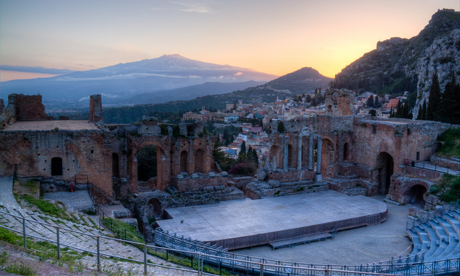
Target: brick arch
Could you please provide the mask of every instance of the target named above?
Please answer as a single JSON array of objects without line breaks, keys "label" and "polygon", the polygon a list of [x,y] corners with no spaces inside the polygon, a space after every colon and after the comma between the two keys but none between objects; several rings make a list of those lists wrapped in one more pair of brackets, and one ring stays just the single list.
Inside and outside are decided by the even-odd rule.
[{"label": "brick arch", "polygon": [[331,138],[326,136],[323,136],[321,140],[322,140],[321,159],[321,174],[323,174],[323,176],[331,176],[333,172],[332,172],[330,167],[334,165],[336,161],[335,158],[336,154],[336,148],[335,144]]},{"label": "brick arch", "polygon": [[164,190],[168,186],[169,182],[169,177],[170,165],[169,167],[170,154],[165,149],[165,145],[157,141],[147,140],[142,140],[139,144],[133,145],[130,149],[130,153],[128,159],[128,168],[130,188],[130,192],[133,193],[137,192],[138,188],[138,181],[137,152],[141,149],[146,146],[152,146],[152,145],[157,147],[157,172],[156,189],[160,190]]},{"label": "brick arch", "polygon": [[376,180],[378,184],[378,194],[388,194],[391,188],[391,177],[395,172],[395,161],[392,155],[385,151],[380,151],[377,155],[375,160],[374,167],[375,174],[378,178]]},{"label": "brick arch", "polygon": [[400,189],[402,197],[401,200],[402,203],[410,203],[411,197],[409,197],[410,191],[416,186],[422,186],[426,189],[423,195],[423,199],[426,200],[425,198],[426,194],[430,189],[431,185],[426,181],[418,179],[415,179],[411,181],[406,183],[406,184],[401,186]]}]

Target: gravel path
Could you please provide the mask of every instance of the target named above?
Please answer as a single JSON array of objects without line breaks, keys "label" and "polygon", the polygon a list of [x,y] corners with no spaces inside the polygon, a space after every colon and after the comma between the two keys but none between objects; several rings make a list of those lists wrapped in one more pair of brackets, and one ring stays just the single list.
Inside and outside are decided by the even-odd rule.
[{"label": "gravel path", "polygon": [[[399,206],[387,204],[389,212],[387,221],[379,225],[377,225],[338,232],[335,237],[331,240],[316,242],[308,244],[272,250],[270,246],[262,246],[253,248],[234,251],[235,253],[272,259],[304,263],[323,264],[331,264],[350,265],[370,263],[386,260],[401,253],[411,245],[410,241],[405,235],[405,228],[409,205],[403,206]],[[402,255],[404,256],[411,252],[410,248]],[[383,196],[376,196],[375,199],[383,200]]]}]

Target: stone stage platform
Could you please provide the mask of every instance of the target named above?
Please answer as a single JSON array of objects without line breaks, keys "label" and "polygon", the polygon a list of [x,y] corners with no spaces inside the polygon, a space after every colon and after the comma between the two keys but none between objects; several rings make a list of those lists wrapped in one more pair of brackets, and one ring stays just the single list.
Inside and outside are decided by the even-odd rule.
[{"label": "stone stage platform", "polygon": [[267,244],[271,242],[316,233],[332,232],[334,228],[338,230],[342,230],[381,223],[387,219],[387,207],[385,203],[365,196],[357,196],[351,197],[335,191],[326,191],[279,197],[273,197],[255,200],[247,199],[227,201],[216,204],[165,209],[174,219],[160,220],[156,223],[165,231],[196,240],[209,242],[230,250]]}]

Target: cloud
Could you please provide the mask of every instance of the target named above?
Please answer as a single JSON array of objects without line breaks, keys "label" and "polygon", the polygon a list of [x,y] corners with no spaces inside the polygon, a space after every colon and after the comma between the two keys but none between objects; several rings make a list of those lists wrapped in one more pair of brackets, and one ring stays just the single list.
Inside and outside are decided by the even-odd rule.
[{"label": "cloud", "polygon": [[1,70],[10,71],[24,72],[33,73],[52,74],[57,75],[64,74],[68,74],[74,72],[73,70],[65,69],[58,69],[39,67],[19,66],[1,65],[0,68]]},{"label": "cloud", "polygon": [[66,77],[60,77],[55,80],[58,81],[86,81],[105,80],[126,79],[133,79],[141,77],[146,77],[153,76],[157,77],[176,78],[188,78],[183,76],[168,75],[164,74],[142,73],[130,73],[132,74],[116,75],[101,77],[93,77],[95,78],[88,77],[84,78]]},{"label": "cloud", "polygon": [[178,2],[174,2],[174,4],[182,6],[182,8],[179,8],[179,10],[184,12],[201,13],[207,13],[211,12],[211,10],[205,6],[201,4],[195,3],[188,3]]},{"label": "cloud", "polygon": [[238,72],[233,75],[235,76],[239,76],[245,74],[241,72]]}]

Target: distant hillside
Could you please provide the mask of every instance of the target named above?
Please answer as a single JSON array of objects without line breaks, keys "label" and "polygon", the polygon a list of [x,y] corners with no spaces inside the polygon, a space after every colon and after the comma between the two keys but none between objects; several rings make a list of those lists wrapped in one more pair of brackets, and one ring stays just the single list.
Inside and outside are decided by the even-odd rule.
[{"label": "distant hillside", "polygon": [[[194,109],[201,109],[202,105],[208,109],[213,108],[220,109],[224,109],[227,103],[233,103],[241,99],[245,103],[270,102],[274,102],[278,96],[281,99],[285,97],[305,93],[313,93],[315,88],[324,87],[333,79],[321,75],[315,69],[309,68],[303,68],[278,78],[265,84],[240,90],[225,94],[201,96],[192,100],[182,101],[175,101],[159,104],[138,105],[129,107],[109,108],[103,108],[103,114],[104,122],[109,123],[131,123],[140,120],[143,115],[147,115],[156,112],[170,112],[188,111]],[[79,119],[84,119],[89,118],[89,113],[87,112],[77,115]]]},{"label": "distant hillside", "polygon": [[[413,102],[422,96],[421,83],[431,82],[432,74],[436,69],[443,87],[447,82],[451,71],[458,71],[458,52],[460,48],[454,36],[458,36],[460,24],[460,13],[452,10],[440,10],[435,13],[427,26],[416,36],[410,39],[394,38],[377,43],[377,49],[365,54],[360,58],[344,68],[340,73],[336,75],[333,87],[357,90],[358,92],[369,91],[379,94],[401,94],[405,91],[412,92]],[[431,62],[431,67],[423,64]]]}]

